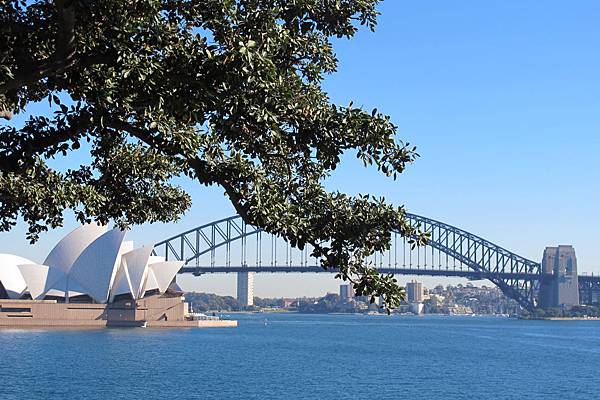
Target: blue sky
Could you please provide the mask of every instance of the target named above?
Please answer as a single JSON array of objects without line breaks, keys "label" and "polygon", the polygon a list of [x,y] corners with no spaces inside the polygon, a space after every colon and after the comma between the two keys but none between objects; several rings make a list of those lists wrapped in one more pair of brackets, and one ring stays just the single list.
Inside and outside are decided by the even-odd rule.
[{"label": "blue sky", "polygon": [[[340,63],[338,72],[326,79],[325,87],[334,102],[346,105],[350,100],[369,109],[375,107],[389,115],[399,127],[398,137],[418,146],[421,157],[396,182],[379,175],[375,170],[364,169],[351,154],[326,184],[332,190],[379,195],[398,205],[404,204],[408,210],[456,225],[532,259],[539,260],[546,245],[573,244],[577,252],[580,271],[600,273],[600,254],[597,228],[600,224],[600,159],[600,2],[595,1],[434,1],[404,2],[387,0],[379,7],[382,14],[376,33],[362,30],[352,41],[339,40],[334,43]],[[194,206],[179,224],[135,226],[128,237],[139,243],[152,243],[184,230],[234,213],[219,188],[202,188],[186,181],[185,186],[193,196]],[[312,295],[335,290],[338,283],[329,277],[302,275],[259,275],[256,279],[256,294],[260,296],[283,296]],[[70,218],[65,228],[45,235],[33,249],[24,240],[24,226],[0,235],[0,251],[20,254],[40,261],[58,238],[76,226]],[[233,294],[235,281],[233,275],[183,279],[185,288]],[[448,280],[425,280],[428,284],[453,282]]]}]

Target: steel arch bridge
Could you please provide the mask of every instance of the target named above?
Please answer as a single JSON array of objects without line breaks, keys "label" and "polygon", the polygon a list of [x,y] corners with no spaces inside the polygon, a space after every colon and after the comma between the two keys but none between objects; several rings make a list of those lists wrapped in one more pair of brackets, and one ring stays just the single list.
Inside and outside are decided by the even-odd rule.
[{"label": "steel arch bridge", "polygon": [[[427,246],[414,248],[398,233],[393,234],[391,247],[387,252],[374,254],[369,261],[375,264],[381,273],[463,277],[471,279],[487,279],[500,288],[505,295],[515,300],[524,308],[532,310],[536,307],[539,281],[552,276],[542,273],[541,264],[520,256],[471,233],[445,223],[413,214],[406,214],[410,223],[431,234],[431,238]],[[310,257],[310,249],[299,250],[292,248],[283,240],[245,223],[240,217],[236,215],[206,224],[155,244],[154,254],[173,260],[184,261],[185,265],[179,272],[200,275],[205,273],[252,272],[336,272],[321,268],[317,259]]]}]

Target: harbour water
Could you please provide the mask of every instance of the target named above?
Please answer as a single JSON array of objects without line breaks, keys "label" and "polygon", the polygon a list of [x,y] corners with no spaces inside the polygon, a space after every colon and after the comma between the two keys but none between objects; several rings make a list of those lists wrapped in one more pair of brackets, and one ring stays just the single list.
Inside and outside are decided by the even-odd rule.
[{"label": "harbour water", "polygon": [[72,330],[0,329],[1,376],[0,399],[293,399],[440,399],[599,399],[596,382],[600,360],[600,321],[525,321],[496,317],[419,317],[339,315],[254,314],[230,316],[239,320],[239,327],[232,329],[106,329]]}]

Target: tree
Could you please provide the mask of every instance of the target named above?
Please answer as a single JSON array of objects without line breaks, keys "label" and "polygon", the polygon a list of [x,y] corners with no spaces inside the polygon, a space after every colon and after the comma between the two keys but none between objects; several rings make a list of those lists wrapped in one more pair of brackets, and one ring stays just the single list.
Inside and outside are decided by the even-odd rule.
[{"label": "tree", "polygon": [[[337,69],[331,39],[352,37],[361,25],[374,30],[379,0],[96,0],[0,0],[0,120],[5,119],[0,129],[0,229],[7,231],[21,218],[29,225],[28,238],[34,242],[42,231],[62,225],[65,210],[73,210],[79,221],[115,222],[121,227],[146,222],[175,220],[192,204],[189,196],[172,182],[174,177],[186,176],[202,185],[220,185],[241,217],[248,223],[280,236],[301,249],[309,243],[324,268],[339,268],[339,277],[353,282],[357,295],[385,295],[388,307],[396,305],[404,294],[391,275],[379,275],[374,267],[363,262],[366,256],[390,247],[390,232],[396,231],[422,245],[428,237],[406,221],[404,209],[369,196],[353,197],[323,189],[323,179],[338,166],[342,154],[352,150],[360,161],[395,179],[417,156],[415,148],[395,138],[396,128],[388,117],[375,110],[368,112],[350,105],[343,107],[332,104],[320,85],[324,77]],[[26,112],[28,104],[46,100],[58,110],[52,115],[32,115],[20,129],[7,124],[13,114]],[[90,162],[62,172],[50,167],[51,160],[89,148]]]}]

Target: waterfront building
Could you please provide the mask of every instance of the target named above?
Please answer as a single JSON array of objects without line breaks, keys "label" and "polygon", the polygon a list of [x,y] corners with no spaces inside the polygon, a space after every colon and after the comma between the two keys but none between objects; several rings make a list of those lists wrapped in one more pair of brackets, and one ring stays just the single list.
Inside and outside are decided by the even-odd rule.
[{"label": "waterfront building", "polygon": [[220,321],[198,321],[189,313],[188,306],[183,300],[181,289],[176,285],[175,276],[184,263],[179,261],[167,261],[161,257],[153,256],[153,245],[135,249],[131,241],[124,241],[125,231],[118,229],[108,230],[106,226],[95,224],[87,224],[78,228],[62,239],[52,250],[42,264],[12,254],[0,254],[0,325],[17,326],[140,326],[218,326]]},{"label": "waterfront building", "polygon": [[282,308],[285,308],[296,307],[299,305],[299,301],[298,299],[290,298],[283,298],[282,301]]}]

